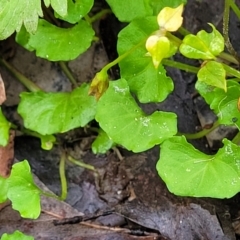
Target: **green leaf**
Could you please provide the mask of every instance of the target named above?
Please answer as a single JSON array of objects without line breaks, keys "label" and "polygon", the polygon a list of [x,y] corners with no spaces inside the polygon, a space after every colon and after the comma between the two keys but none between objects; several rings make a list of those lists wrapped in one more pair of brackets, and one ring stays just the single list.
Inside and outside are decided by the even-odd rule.
[{"label": "green leaf", "polygon": [[107,152],[107,151],[113,147],[114,143],[105,132],[101,129],[100,129],[97,137],[92,144],[92,150],[94,154],[100,153],[103,154]]},{"label": "green leaf", "polygon": [[32,236],[26,235],[21,232],[17,230],[14,233],[10,234],[4,233],[1,238],[1,240],[17,240],[15,239],[20,240],[34,240],[34,238]]},{"label": "green leaf", "polygon": [[49,7],[50,5],[51,3],[51,5],[55,12],[56,12],[61,16],[63,17],[67,15],[68,7],[68,0],[44,0],[44,3],[46,7]]},{"label": "green leaf", "polygon": [[226,76],[226,72],[222,64],[214,61],[209,61],[200,69],[197,75],[198,77],[198,81],[204,82],[209,85],[223,89],[225,92],[227,89]]},{"label": "green leaf", "polygon": [[116,17],[122,22],[129,22],[136,18],[138,18],[152,15],[152,8],[150,7],[149,0],[120,0],[122,1],[116,0],[106,0]]},{"label": "green leaf", "polygon": [[219,150],[216,155],[207,155],[197,150],[190,144],[186,141],[185,137],[174,137],[165,141],[161,146],[161,153],[160,159],[157,164],[157,170],[160,176],[167,185],[169,191],[177,195],[184,196],[202,197],[223,198],[230,198],[240,191],[240,148],[227,139],[223,139],[224,147]]},{"label": "green leaf", "polygon": [[74,24],[76,23],[86,15],[91,9],[93,5],[94,1],[92,0],[78,0],[72,1],[74,0],[68,0],[68,5],[67,7],[68,11],[66,16],[62,17],[56,13],[55,14],[56,17],[68,22]]},{"label": "green leaf", "polygon": [[202,30],[198,32],[196,36],[192,34],[187,35],[183,40],[182,44],[181,44],[179,49],[181,53],[185,56],[189,58],[198,59],[208,60],[209,59],[215,59],[215,56],[219,55],[224,49],[224,40],[221,34],[216,29],[212,24],[208,24],[212,27],[213,31],[210,33],[205,32],[207,31]]},{"label": "green leaf", "polygon": [[0,106],[0,145],[2,146],[6,146],[8,144],[9,136],[9,130],[11,125],[7,120],[3,114]]},{"label": "green leaf", "polygon": [[30,218],[35,219],[39,217],[41,209],[40,206],[40,191],[38,187],[34,184],[29,164],[26,159],[24,161],[14,164],[11,173],[10,177],[8,179],[8,190],[7,197],[11,200],[13,209],[17,210],[23,218]]},{"label": "green leaf", "polygon": [[18,107],[18,112],[24,120],[24,126],[28,129],[35,131],[43,135],[48,135],[56,133],[62,133],[78,127],[82,127],[86,125],[89,121],[93,120],[95,115],[96,109],[96,101],[94,97],[88,95],[88,91],[89,87],[87,84],[84,84],[79,87],[75,89],[70,93],[55,93],[33,92],[29,93],[25,92],[20,94],[21,101]]},{"label": "green leaf", "polygon": [[84,52],[90,47],[94,34],[94,32],[90,25],[85,21],[81,20],[78,24],[71,28],[61,28],[57,27],[42,19],[39,22],[37,30],[35,34],[31,34],[27,33],[26,29],[22,28],[20,32],[16,35],[16,41],[21,45],[30,51],[36,50],[36,55],[39,57],[45,58],[51,61],[66,61],[74,59]]},{"label": "green leaf", "polygon": [[162,1],[156,0],[150,0],[150,4],[153,10],[153,14],[156,15],[160,14],[159,13],[164,7],[168,7],[175,8],[182,4],[182,3],[184,4],[188,1],[186,0],[160,0]]},{"label": "green leaf", "polygon": [[228,80],[227,83],[227,92],[219,88],[215,88],[211,91],[206,91],[206,89],[210,89],[211,88],[207,88],[207,86],[200,82],[196,84],[196,87],[200,93],[205,99],[208,104],[209,104],[211,109],[218,115],[218,122],[221,124],[229,125],[233,125],[233,124],[239,128],[240,128],[240,113],[238,109],[238,100],[240,96],[240,90],[239,85],[237,82]]},{"label": "green leaf", "polygon": [[156,17],[147,17],[149,18],[135,20],[132,22],[119,33],[118,47],[118,51],[119,55],[121,55],[133,48],[137,45],[139,45],[136,49],[119,63],[121,73],[121,77],[127,80],[131,91],[136,94],[140,102],[144,103],[151,102],[160,102],[166,99],[167,95],[172,92],[174,87],[171,78],[166,76],[166,72],[163,66],[160,64],[156,70],[153,64],[151,57],[146,56],[147,51],[144,44],[149,36],[150,35],[159,28],[157,22]]},{"label": "green leaf", "polygon": [[148,116],[141,110],[130,93],[126,80],[121,79],[110,83],[110,85],[108,89],[100,99],[97,106],[96,120],[98,121],[101,127],[114,142],[121,145],[134,152],[139,152],[147,150],[160,143],[177,133],[177,125],[176,116],[174,113],[157,111]]},{"label": "green leaf", "polygon": [[10,0],[12,1],[5,0],[1,0],[0,7],[0,40],[6,39],[7,38],[13,33],[16,31],[18,32],[24,23],[25,28],[28,32],[33,33],[36,31],[38,22],[38,17],[43,15],[41,7],[41,1],[39,0],[20,0],[22,1],[16,0]]},{"label": "green leaf", "polygon": [[7,196],[8,186],[7,179],[0,176],[0,203],[2,203],[6,201],[7,200]]}]

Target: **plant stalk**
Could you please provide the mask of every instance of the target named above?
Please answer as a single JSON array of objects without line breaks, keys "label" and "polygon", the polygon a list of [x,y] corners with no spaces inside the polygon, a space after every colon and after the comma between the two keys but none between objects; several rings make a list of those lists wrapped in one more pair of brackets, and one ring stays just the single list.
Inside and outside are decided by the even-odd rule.
[{"label": "plant stalk", "polygon": [[89,164],[87,164],[81,161],[77,160],[70,156],[68,156],[68,160],[74,164],[75,164],[81,167],[92,171],[96,171],[95,167]]},{"label": "plant stalk", "polygon": [[179,70],[183,70],[187,72],[191,72],[197,74],[199,70],[199,69],[200,68],[196,67],[186,64],[172,60],[167,59],[163,59],[162,62],[163,65],[171,67],[181,69]]},{"label": "plant stalk", "polygon": [[67,182],[65,172],[65,163],[66,155],[65,150],[61,155],[59,167],[59,171],[61,184],[61,195],[60,199],[63,200],[65,200],[67,196]]}]

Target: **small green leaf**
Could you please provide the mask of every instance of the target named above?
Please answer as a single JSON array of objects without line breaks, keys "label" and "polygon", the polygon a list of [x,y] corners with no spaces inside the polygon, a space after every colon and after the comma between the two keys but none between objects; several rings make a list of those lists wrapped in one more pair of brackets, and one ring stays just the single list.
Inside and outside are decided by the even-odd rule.
[{"label": "small green leaf", "polygon": [[119,21],[124,22],[129,22],[136,18],[138,18],[152,15],[152,10],[149,4],[149,0],[120,0],[122,1],[116,0],[106,0],[113,12],[119,20]]},{"label": "small green leaf", "polygon": [[26,235],[21,232],[17,230],[14,233],[10,234],[4,233],[1,238],[1,240],[17,240],[15,239],[20,240],[34,240],[34,238],[32,236]]},{"label": "small green leaf", "polygon": [[110,83],[110,86],[104,95],[100,99],[97,106],[96,120],[98,121],[101,127],[114,142],[121,145],[134,152],[139,152],[147,150],[160,143],[177,133],[177,125],[176,116],[174,113],[157,111],[148,116],[141,110],[130,93],[126,80],[121,79]]},{"label": "small green leaf", "polygon": [[208,104],[209,104],[211,109],[218,115],[218,122],[221,124],[229,125],[233,125],[233,124],[239,128],[240,128],[240,112],[238,109],[238,101],[240,94],[240,90],[239,85],[238,83],[234,81],[228,80],[227,83],[227,91],[226,93],[223,89],[217,88],[212,89],[209,87],[205,85],[207,84],[200,82],[195,85],[197,89],[204,98]]},{"label": "small green leaf", "polygon": [[160,102],[166,99],[169,93],[173,91],[174,86],[171,78],[166,76],[166,72],[163,66],[160,64],[156,70],[153,64],[152,58],[146,55],[147,51],[144,45],[139,43],[145,43],[150,35],[159,28],[156,17],[147,17],[149,18],[135,20],[132,22],[119,33],[118,47],[118,51],[119,55],[121,55],[133,48],[137,45],[140,45],[138,48],[121,61],[119,64],[121,72],[121,77],[127,80],[131,91],[136,94],[140,102],[144,103],[153,102]]},{"label": "small green leaf", "polygon": [[219,150],[216,155],[207,155],[197,150],[190,144],[186,141],[185,137],[173,137],[163,142],[161,149],[160,159],[157,164],[157,171],[167,186],[170,192],[180,196],[206,197],[219,198],[230,198],[240,191],[240,147],[232,143],[228,139],[223,139],[224,147]]},{"label": "small green leaf", "polygon": [[53,146],[53,145],[56,141],[56,138],[52,135],[40,135],[41,144],[41,148],[45,150],[51,150]]},{"label": "small green leaf", "polygon": [[11,125],[7,120],[3,114],[0,106],[0,146],[6,146],[8,144],[9,136],[9,130]]},{"label": "small green leaf", "polygon": [[215,56],[219,55],[224,49],[224,40],[222,36],[211,23],[210,25],[213,30],[211,33],[207,33],[206,31],[202,30],[198,32],[196,36],[192,34],[187,35],[183,40],[182,44],[180,46],[180,52],[185,56],[189,58],[198,59],[208,60],[209,59],[215,59]]},{"label": "small green leaf", "polygon": [[114,143],[105,132],[101,129],[100,129],[97,137],[92,144],[92,150],[94,154],[100,153],[103,154],[107,152],[107,151],[113,147]]},{"label": "small green leaf", "polygon": [[2,0],[0,4],[0,40],[6,39],[8,37],[13,33],[16,31],[18,32],[21,28],[23,23],[28,32],[33,33],[37,30],[38,18],[40,16],[42,17],[43,15],[41,7],[41,1],[39,0],[21,0],[19,3],[19,0],[13,0],[9,1],[5,0]]},{"label": "small green leaf", "polygon": [[226,76],[226,72],[222,64],[214,61],[209,61],[200,69],[197,75],[198,77],[198,81],[204,82],[209,85],[223,89],[225,92],[227,89]]},{"label": "small green leaf", "polygon": [[49,7],[50,3],[51,5],[55,12],[56,12],[61,16],[63,17],[67,15],[68,7],[68,3],[67,1],[69,0],[44,0],[44,3],[46,7]]},{"label": "small green leaf", "polygon": [[18,112],[24,120],[24,126],[28,129],[35,131],[43,135],[48,135],[56,133],[62,133],[78,127],[82,127],[86,125],[89,121],[93,120],[95,115],[96,109],[96,101],[93,97],[88,95],[88,91],[89,87],[87,84],[84,84],[79,87],[75,89],[70,93],[43,93],[45,92],[20,93],[21,101],[18,107]]},{"label": "small green leaf", "polygon": [[13,209],[17,210],[23,218],[30,218],[35,219],[39,217],[41,209],[40,206],[40,191],[38,187],[34,184],[29,164],[26,159],[24,161],[14,164],[11,173],[10,177],[8,179],[8,190],[7,197],[11,200]]},{"label": "small green leaf", "polygon": [[42,19],[39,22],[37,30],[35,34],[31,34],[27,33],[26,29],[22,28],[20,32],[16,35],[16,41],[21,45],[30,51],[36,50],[36,55],[39,57],[45,58],[51,61],[66,61],[74,59],[84,52],[90,47],[94,34],[94,32],[90,25],[85,21],[81,20],[78,24],[71,28],[61,28],[57,27]]},{"label": "small green leaf", "polygon": [[7,196],[8,186],[7,179],[0,176],[0,203],[2,203],[6,201],[7,200]]},{"label": "small green leaf", "polygon": [[55,16],[63,20],[73,24],[77,23],[80,19],[81,19],[89,12],[93,5],[94,1],[92,0],[78,0],[72,1],[74,0],[68,0],[68,8],[67,6],[68,11],[66,16],[62,17],[59,14],[55,13]]}]

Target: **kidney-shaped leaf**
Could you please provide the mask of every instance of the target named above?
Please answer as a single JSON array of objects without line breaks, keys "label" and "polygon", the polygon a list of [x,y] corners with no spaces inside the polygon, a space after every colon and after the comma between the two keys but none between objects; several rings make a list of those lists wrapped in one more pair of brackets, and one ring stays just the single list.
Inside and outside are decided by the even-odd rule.
[{"label": "kidney-shaped leaf", "polygon": [[180,46],[180,52],[185,56],[189,58],[198,59],[205,59],[203,60],[211,59],[215,59],[215,56],[219,55],[224,49],[224,40],[221,34],[216,29],[211,23],[210,25],[213,30],[211,33],[207,33],[206,31],[202,30],[198,32],[196,36],[192,34],[187,35],[183,40],[182,44]]},{"label": "kidney-shaped leaf", "polygon": [[18,32],[23,24],[26,28],[28,32],[34,33],[36,31],[38,22],[38,17],[43,15],[41,7],[41,1],[39,0],[21,0],[19,3],[19,0],[15,0],[7,1],[3,0],[5,1],[1,1],[0,6],[0,40],[5,39],[11,35],[15,30]]},{"label": "kidney-shaped leaf", "polygon": [[42,92],[28,93],[25,92],[21,94],[21,101],[18,107],[18,111],[24,120],[24,126],[29,129],[38,132],[43,135],[52,134],[61,132],[62,133],[77,127],[84,126],[90,121],[94,119],[95,114],[96,110],[96,101],[94,97],[88,95],[88,90],[89,86],[87,84],[83,84],[81,87],[77,88],[70,93],[46,93]]},{"label": "kidney-shaped leaf", "polygon": [[209,85],[223,89],[225,92],[227,89],[226,76],[226,72],[222,64],[214,61],[209,61],[200,69],[197,75],[198,76],[198,80],[204,82]]},{"label": "kidney-shaped leaf", "polygon": [[63,17],[64,16],[67,14],[68,8],[67,0],[44,0],[44,3],[48,8],[51,3],[51,5],[55,12],[56,12],[61,16]]},{"label": "kidney-shaped leaf", "polygon": [[[119,63],[120,68],[121,72],[121,77],[127,80],[131,91],[136,94],[140,102],[144,103],[151,102],[160,102],[164,100],[173,89],[173,83],[171,78],[166,76],[166,72],[163,66],[160,64],[156,70],[153,64],[151,56],[146,56],[147,51],[145,47],[145,43],[150,35],[159,28],[157,22],[156,17],[149,17],[144,19],[137,19],[132,22],[119,33],[118,48],[118,52],[120,56],[137,45],[139,45],[136,49]],[[142,42],[142,45],[138,44]]]},{"label": "kidney-shaped leaf", "polygon": [[11,200],[13,208],[14,209],[20,212],[21,216],[25,218],[29,218],[36,219],[40,214],[41,209],[40,208],[40,195],[41,191],[39,189],[34,183],[29,164],[26,159],[24,161],[14,164],[11,173],[10,177],[8,179],[8,190],[7,197]]},{"label": "kidney-shaped leaf", "polygon": [[160,159],[157,164],[157,171],[171,192],[177,195],[184,196],[202,197],[225,198],[230,198],[240,191],[240,147],[225,139],[223,140],[224,146],[218,151],[216,155],[207,155],[197,150],[190,144],[186,141],[185,137],[173,137],[163,142],[161,146]]},{"label": "kidney-shaped leaf", "polygon": [[81,20],[78,24],[71,28],[60,28],[51,24],[45,20],[41,19],[39,22],[37,30],[35,34],[31,34],[27,33],[26,29],[22,28],[20,32],[16,35],[16,41],[21,45],[27,49],[31,51],[36,50],[36,55],[43,58],[47,59],[51,61],[68,61],[74,59],[84,52],[89,48],[94,35],[94,32],[90,25],[85,21]]},{"label": "kidney-shaped leaf", "polygon": [[121,79],[117,81],[110,82],[110,86],[104,95],[100,99],[97,106],[96,120],[98,121],[101,127],[115,143],[117,143],[134,152],[140,152],[151,148],[155,145],[159,144],[166,139],[176,134],[177,128],[176,115],[173,113],[156,111],[151,115],[147,116],[139,107],[130,93],[126,80]]},{"label": "kidney-shaped leaf", "polygon": [[21,232],[17,230],[14,233],[10,234],[4,233],[1,238],[1,240],[17,240],[15,239],[20,240],[34,240],[34,238],[32,236],[26,235]]}]

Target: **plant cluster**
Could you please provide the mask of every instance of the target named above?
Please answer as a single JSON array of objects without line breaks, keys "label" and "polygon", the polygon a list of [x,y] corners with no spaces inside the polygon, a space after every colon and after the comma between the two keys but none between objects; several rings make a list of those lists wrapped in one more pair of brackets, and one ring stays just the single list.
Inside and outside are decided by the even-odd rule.
[{"label": "plant cluster", "polygon": [[[91,17],[89,13],[94,3],[94,0],[43,0],[44,4],[47,8],[46,15],[55,17],[51,22],[44,19],[40,0],[22,0],[20,5],[18,0],[6,1],[0,0],[0,39],[6,39],[16,31],[16,42],[30,51],[35,51],[37,56],[52,61],[68,61],[74,59],[87,50],[97,38],[91,24],[103,15],[113,12],[120,21],[130,23],[118,33],[117,49],[119,57],[108,64],[97,73],[91,84],[84,83],[80,87],[73,78],[74,87],[72,92],[62,93],[45,92],[26,79],[19,77],[19,79],[30,91],[21,93],[17,111],[23,119],[25,131],[40,138],[44,149],[50,150],[56,141],[56,134],[85,126],[95,119],[100,127],[98,136],[91,146],[94,153],[105,153],[116,144],[136,153],[145,151],[157,145],[161,148],[160,158],[156,166],[158,173],[172,193],[182,196],[229,198],[240,191],[240,149],[238,145],[240,134],[239,132],[233,140],[223,139],[223,147],[214,155],[207,155],[197,150],[188,142],[186,138],[196,138],[204,136],[220,125],[240,127],[240,89],[239,84],[240,72],[231,66],[239,66],[238,58],[228,39],[228,24],[230,7],[240,19],[240,11],[233,0],[225,0],[223,36],[211,23],[211,33],[201,29],[196,35],[190,33],[182,27],[184,5],[187,0],[176,0],[168,1],[146,0],[131,1],[106,0],[110,7]],[[165,65],[192,72],[197,75],[196,89],[217,116],[218,120],[211,129],[195,134],[178,134],[177,123],[178,116],[172,112],[157,111],[148,115],[140,108],[135,99],[142,103],[163,102],[174,89],[173,80],[166,74]],[[0,203],[10,198],[14,209],[20,211],[22,217],[38,218],[40,211],[40,201],[39,197],[42,192],[33,182],[27,161],[14,164],[10,177],[6,179],[0,177]],[[8,143],[9,129],[16,127],[8,121],[0,110],[0,144],[5,147]],[[177,52],[190,59],[198,59],[201,64],[197,67],[174,61],[172,58]],[[108,69],[119,63],[121,78],[110,81],[108,77]],[[59,19],[69,24],[67,28],[58,27],[55,23]],[[7,62],[1,58],[0,63],[10,69]],[[176,37],[173,32],[180,32],[182,38]],[[225,44],[230,53],[223,52]],[[24,205],[22,198],[24,192]]]}]

